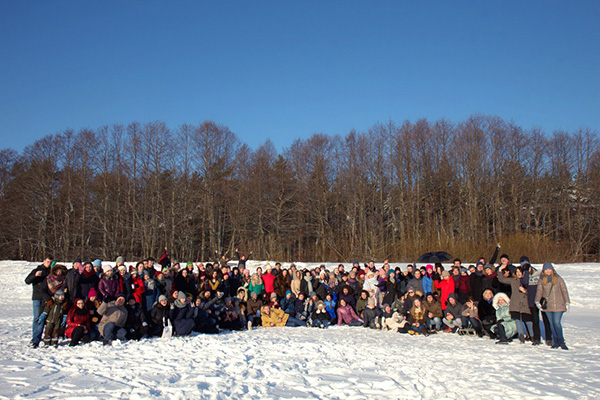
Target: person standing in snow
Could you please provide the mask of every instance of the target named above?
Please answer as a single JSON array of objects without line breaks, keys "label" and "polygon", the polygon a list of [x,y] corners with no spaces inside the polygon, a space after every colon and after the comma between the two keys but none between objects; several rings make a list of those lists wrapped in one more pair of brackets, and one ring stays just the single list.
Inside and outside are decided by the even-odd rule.
[{"label": "person standing in snow", "polygon": [[30,347],[38,347],[41,340],[41,336],[43,332],[43,327],[41,331],[37,329],[38,324],[38,320],[43,310],[45,304],[51,297],[48,291],[46,281],[46,277],[50,274],[50,270],[53,259],[51,256],[47,256],[43,261],[43,263],[38,266],[29,273],[25,280],[25,284],[32,285],[32,299],[33,311],[32,334],[32,338],[30,342]]},{"label": "person standing in snow", "polygon": [[[552,333],[552,348],[560,348],[568,351],[564,338],[562,326],[561,322],[563,314],[569,310],[570,299],[565,282],[556,272],[552,264],[548,262],[543,264],[542,273],[538,285],[535,301],[536,306],[547,316]],[[545,305],[540,302],[545,298]]]}]

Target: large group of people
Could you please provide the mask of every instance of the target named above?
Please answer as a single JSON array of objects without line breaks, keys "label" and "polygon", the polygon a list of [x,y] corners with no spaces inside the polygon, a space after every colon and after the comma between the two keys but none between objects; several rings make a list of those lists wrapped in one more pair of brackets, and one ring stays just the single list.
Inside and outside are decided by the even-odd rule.
[{"label": "large group of people", "polygon": [[568,349],[564,340],[561,319],[570,302],[565,282],[548,261],[539,271],[524,255],[515,266],[504,253],[496,265],[499,245],[489,262],[482,258],[475,264],[466,267],[456,258],[450,267],[437,263],[392,268],[387,259],[379,269],[372,261],[362,265],[356,260],[349,269],[342,263],[330,271],[323,265],[310,269],[299,269],[293,264],[284,269],[280,262],[252,272],[245,266],[252,253],[247,257],[236,250],[236,263],[217,253],[213,263],[180,263],[169,258],[166,249],[158,262],[151,258],[127,266],[123,257],[118,257],[114,266],[97,259],[93,261],[74,260],[70,269],[48,257],[26,277],[25,282],[33,286],[33,318],[31,347],[58,346],[61,338],[68,337],[70,347],[97,339],[108,345],[114,340],[138,340],[149,337],[184,336],[192,332],[217,333],[223,330],[243,330],[258,327],[306,326],[324,329],[333,324],[428,336],[439,332],[464,334],[493,338],[498,345],[514,341],[538,345],[544,342],[553,348]]}]

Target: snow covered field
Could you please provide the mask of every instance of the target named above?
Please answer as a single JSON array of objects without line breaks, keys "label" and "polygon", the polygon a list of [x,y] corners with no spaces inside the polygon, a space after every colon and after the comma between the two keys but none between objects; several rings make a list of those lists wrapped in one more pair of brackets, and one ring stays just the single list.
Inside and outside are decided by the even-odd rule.
[{"label": "snow covered field", "polygon": [[[31,328],[31,287],[24,284],[24,278],[37,264],[19,261],[1,261],[0,266],[0,398],[87,399],[107,398],[214,399],[239,398],[275,399],[279,398],[352,399],[506,399],[561,398],[600,399],[600,281],[596,276],[600,270],[600,264],[557,265],[557,271],[565,279],[572,301],[571,311],[562,319],[569,351],[553,350],[546,346],[513,343],[508,346],[496,346],[492,340],[437,333],[429,337],[404,335],[361,328],[334,327],[324,330],[313,328],[273,328],[216,335],[195,335],[187,338],[153,339],[103,346],[98,342],[73,348],[66,347],[66,341],[57,349],[31,349],[27,347]],[[254,261],[252,267],[262,264]]]}]

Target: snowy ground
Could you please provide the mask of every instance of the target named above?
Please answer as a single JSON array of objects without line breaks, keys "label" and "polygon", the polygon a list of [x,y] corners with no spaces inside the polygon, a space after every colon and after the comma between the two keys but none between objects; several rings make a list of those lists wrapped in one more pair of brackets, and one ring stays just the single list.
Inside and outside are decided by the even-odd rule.
[{"label": "snowy ground", "polygon": [[25,276],[36,264],[18,261],[1,261],[0,267],[0,398],[86,399],[109,398],[213,399],[240,398],[274,399],[278,398],[377,399],[507,399],[560,398],[599,399],[600,394],[600,282],[596,277],[600,264],[559,265],[556,270],[565,278],[572,300],[572,307],[563,320],[569,351],[553,350],[545,346],[514,343],[508,346],[496,346],[491,340],[444,334],[417,337],[359,328],[331,327],[326,330],[311,328],[273,328],[216,335],[196,335],[186,338],[154,339],[103,346],[98,342],[73,348],[62,345],[57,349],[29,349],[31,322],[31,288],[23,283]]}]

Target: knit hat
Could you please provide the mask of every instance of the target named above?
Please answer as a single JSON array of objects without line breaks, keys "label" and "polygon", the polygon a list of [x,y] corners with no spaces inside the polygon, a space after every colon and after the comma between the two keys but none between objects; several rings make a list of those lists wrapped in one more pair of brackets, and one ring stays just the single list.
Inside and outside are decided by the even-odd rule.
[{"label": "knit hat", "polygon": [[158,299],[158,302],[162,302],[163,300],[167,300],[167,297],[164,295],[160,295]]},{"label": "knit hat", "polygon": [[87,297],[89,298],[93,297],[97,297],[97,291],[96,289],[92,287],[89,291]]},{"label": "knit hat", "polygon": [[506,254],[502,254],[500,257],[501,260],[503,258],[510,259],[508,255]]},{"label": "knit hat", "polygon": [[54,296],[57,300],[60,296],[65,296],[65,293],[63,289],[61,289],[57,290],[54,294]]},{"label": "knit hat", "polygon": [[116,260],[117,265],[119,263],[124,263],[125,261],[124,257],[120,256],[118,256]]},{"label": "knit hat", "polygon": [[132,294],[128,296],[127,299],[128,302],[132,300],[135,301],[136,301],[136,299],[134,295]]},{"label": "knit hat", "polygon": [[426,270],[433,270],[434,266],[433,268],[433,265],[429,264],[426,266]]},{"label": "knit hat", "polygon": [[444,270],[441,275],[443,277],[450,277],[450,273],[448,271]]},{"label": "knit hat", "polygon": [[179,300],[188,298],[187,297],[187,296],[185,292],[183,291],[179,291],[178,294],[177,299]]},{"label": "knit hat", "polygon": [[274,291],[273,293],[271,293],[270,297],[272,300],[273,297],[277,298],[277,295]]},{"label": "knit hat", "polygon": [[485,269],[489,269],[494,270],[494,267],[490,264],[489,263],[485,265],[484,268]]},{"label": "knit hat", "polygon": [[125,265],[121,264],[122,265],[119,265],[118,269],[121,270],[125,270],[126,272],[127,268]]},{"label": "knit hat", "polygon": [[522,256],[519,261],[519,262],[522,266],[525,265],[530,265],[530,261],[528,257],[526,256]]},{"label": "knit hat", "polygon": [[552,264],[552,263],[548,262],[543,263],[542,272],[546,271],[547,269],[551,269],[552,271],[556,271],[555,270]]},{"label": "knit hat", "polygon": [[95,259],[92,264],[93,264],[93,267],[102,267],[102,261],[99,259]]},{"label": "knit hat", "polygon": [[309,294],[309,298],[310,296],[311,298],[315,296],[316,294],[316,292],[315,291],[311,291]]},{"label": "knit hat", "polygon": [[461,273],[468,273],[468,272],[467,268],[463,267],[461,267],[460,270]]},{"label": "knit hat", "polygon": [[291,290],[287,290],[285,294],[286,298],[288,294],[292,294]]},{"label": "knit hat", "polygon": [[110,265],[106,265],[102,267],[104,273],[107,273],[108,271],[112,271],[112,267]]},{"label": "knit hat", "polygon": [[325,308],[325,304],[322,300],[318,300],[320,301],[317,301],[316,306],[318,309],[320,306],[324,306],[322,307]]},{"label": "knit hat", "polygon": [[76,258],[73,262],[73,264],[80,263],[82,263],[82,259],[80,258]]},{"label": "knit hat", "polygon": [[480,261],[479,260],[476,264],[477,267],[481,265],[482,266],[484,266],[484,263]]},{"label": "knit hat", "polygon": [[116,296],[116,300],[117,299],[121,297],[124,297],[122,298],[126,299],[126,295],[124,293],[120,293]]}]

